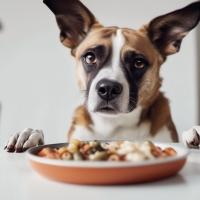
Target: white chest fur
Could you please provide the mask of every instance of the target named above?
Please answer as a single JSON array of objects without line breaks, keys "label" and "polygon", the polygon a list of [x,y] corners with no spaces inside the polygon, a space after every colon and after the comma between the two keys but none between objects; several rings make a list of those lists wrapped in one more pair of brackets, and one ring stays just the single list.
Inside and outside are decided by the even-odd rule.
[{"label": "white chest fur", "polygon": [[91,131],[86,128],[87,127],[77,125],[76,128],[72,136],[73,139],[86,140],[148,140],[162,142],[172,142],[172,140],[170,136],[170,133],[166,126],[160,129],[160,131],[156,134],[155,138],[150,135],[150,124],[149,122],[145,122],[138,125],[139,120],[142,109],[141,107],[137,107],[134,111],[129,114],[117,116],[118,117],[107,117],[101,116],[97,114],[91,114],[91,119],[92,117],[93,124],[91,127]]}]

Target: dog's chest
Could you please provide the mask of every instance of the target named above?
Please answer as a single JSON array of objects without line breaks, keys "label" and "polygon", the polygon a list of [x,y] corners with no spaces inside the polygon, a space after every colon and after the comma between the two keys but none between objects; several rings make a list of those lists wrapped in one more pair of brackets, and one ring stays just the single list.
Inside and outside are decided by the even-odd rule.
[{"label": "dog's chest", "polygon": [[[138,130],[138,125],[140,117],[141,111],[142,110],[141,107],[138,107],[138,108],[134,110],[134,112],[125,115],[121,115],[117,117],[105,117],[94,114],[91,115],[93,122],[92,129],[94,133],[99,136],[101,140],[103,138],[110,139],[123,139],[127,138],[131,139],[131,135],[134,135],[140,132],[141,126]],[[144,129],[148,129],[148,125],[142,128]]]},{"label": "dog's chest", "polygon": [[85,127],[81,125],[77,125],[71,139],[88,140],[149,140],[153,141],[172,142],[172,141],[169,130],[165,126],[161,128],[161,130],[157,133],[155,137],[152,137],[150,134],[151,123],[147,121],[139,124],[140,116],[142,109],[141,107],[137,107],[132,113],[126,115],[122,115],[118,117],[104,117],[94,114],[91,115],[92,120],[94,124],[90,126],[91,130],[89,130]]}]

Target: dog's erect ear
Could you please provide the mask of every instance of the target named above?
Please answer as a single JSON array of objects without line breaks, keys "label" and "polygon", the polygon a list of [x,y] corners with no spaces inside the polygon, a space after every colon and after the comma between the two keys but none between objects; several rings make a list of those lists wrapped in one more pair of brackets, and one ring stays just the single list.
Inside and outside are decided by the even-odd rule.
[{"label": "dog's erect ear", "polygon": [[149,24],[147,28],[149,37],[153,43],[164,57],[168,55],[173,54],[179,51],[182,39],[186,36],[188,32],[194,28],[198,23],[200,19],[200,1],[193,3],[183,8],[167,14],[165,15],[160,16],[152,20]]},{"label": "dog's erect ear", "polygon": [[60,35],[60,39],[63,44],[68,47],[72,49],[76,48],[81,42],[85,37],[91,26],[98,23],[93,14],[78,0],[45,0],[43,1],[55,15],[58,26],[61,30]]}]

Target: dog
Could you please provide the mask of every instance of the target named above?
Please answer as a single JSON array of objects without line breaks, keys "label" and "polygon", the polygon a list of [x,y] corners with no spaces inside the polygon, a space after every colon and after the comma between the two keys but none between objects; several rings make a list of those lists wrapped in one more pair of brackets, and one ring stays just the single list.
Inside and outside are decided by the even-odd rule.
[{"label": "dog", "polygon": [[[182,39],[199,23],[200,17],[200,1],[195,2],[183,8],[155,18],[138,30],[126,28],[110,27],[103,27],[91,12],[78,0],[44,0],[44,2],[50,10],[54,13],[60,32],[60,39],[62,44],[71,49],[71,53],[74,57],[76,61],[77,79],[80,90],[84,95],[85,99],[84,103],[75,110],[71,127],[67,135],[68,141],[75,138],[81,140],[147,140],[163,142],[178,142],[178,135],[170,113],[169,101],[160,90],[162,80],[159,75],[160,67],[166,60],[167,56],[176,53],[180,50]],[[24,131],[13,134],[5,146],[6,151],[13,151],[20,152],[34,146],[44,144],[44,136],[42,130],[26,128]]]}]

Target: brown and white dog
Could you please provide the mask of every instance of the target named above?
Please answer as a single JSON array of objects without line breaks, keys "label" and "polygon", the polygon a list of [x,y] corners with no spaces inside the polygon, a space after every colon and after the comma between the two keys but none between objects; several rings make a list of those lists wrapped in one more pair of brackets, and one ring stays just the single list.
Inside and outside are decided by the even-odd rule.
[{"label": "brown and white dog", "polygon": [[[89,10],[78,0],[44,0],[44,2],[55,15],[58,26],[60,29],[60,41],[67,47],[71,49],[71,54],[75,57],[76,61],[77,78],[80,91],[84,93],[85,98],[84,104],[76,109],[71,127],[67,136],[69,140],[73,138],[81,140],[105,139],[120,140],[147,140],[165,142],[178,142],[178,137],[177,132],[171,117],[168,99],[158,90],[161,86],[162,80],[159,75],[160,68],[168,56],[179,51],[182,40],[187,34],[191,30],[197,25],[200,19],[200,2],[195,2],[179,10],[157,17],[142,27],[138,30],[134,30],[126,28],[110,27],[103,27]],[[34,130],[28,128],[21,132],[13,134],[5,147],[9,151],[22,151],[33,146],[44,143],[43,134],[41,130]]]}]

